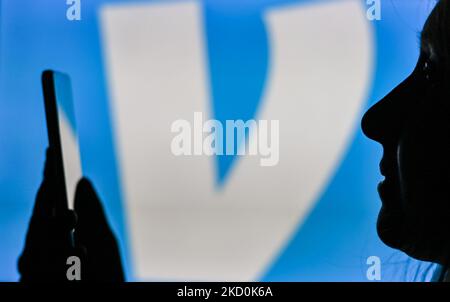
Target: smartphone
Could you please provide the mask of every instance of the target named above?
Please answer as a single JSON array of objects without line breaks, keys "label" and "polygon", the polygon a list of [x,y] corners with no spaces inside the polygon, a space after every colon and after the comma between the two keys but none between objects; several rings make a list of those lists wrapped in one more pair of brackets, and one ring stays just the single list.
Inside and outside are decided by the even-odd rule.
[{"label": "smartphone", "polygon": [[49,146],[53,150],[56,164],[55,166],[57,177],[57,184],[58,190],[61,200],[60,207],[67,209],[73,209],[76,186],[82,176],[82,172],[76,122],[70,77],[63,73],[46,69],[42,74],[42,85],[43,89]]}]

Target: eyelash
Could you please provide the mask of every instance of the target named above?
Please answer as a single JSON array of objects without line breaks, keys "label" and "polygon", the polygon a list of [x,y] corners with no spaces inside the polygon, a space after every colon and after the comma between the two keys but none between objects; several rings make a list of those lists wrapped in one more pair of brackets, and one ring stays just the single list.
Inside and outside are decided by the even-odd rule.
[{"label": "eyelash", "polygon": [[434,63],[429,60],[430,59],[425,59],[425,60],[422,67],[422,73],[426,81],[432,83],[430,84],[435,84],[439,83],[439,76],[435,67]]},{"label": "eyelash", "polygon": [[424,61],[422,68],[422,72],[426,80],[429,81],[432,79],[431,72],[432,74],[431,66],[430,62],[427,60]]}]

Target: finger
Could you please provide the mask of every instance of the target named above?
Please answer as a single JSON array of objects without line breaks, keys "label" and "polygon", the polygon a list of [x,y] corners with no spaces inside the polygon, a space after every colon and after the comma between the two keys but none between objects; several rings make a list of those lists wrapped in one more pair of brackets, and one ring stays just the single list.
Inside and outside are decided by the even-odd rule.
[{"label": "finger", "polygon": [[56,277],[65,278],[64,269],[65,262],[64,257],[68,252],[72,246],[72,238],[71,233],[76,224],[76,216],[75,212],[63,208],[56,212],[56,202],[63,199],[59,198],[56,182],[56,172],[55,159],[52,150],[48,148],[46,154],[46,159],[44,171],[44,179],[38,191],[35,202],[31,219],[26,236],[24,249],[18,261],[18,268],[21,275],[21,280],[49,280]]},{"label": "finger", "polygon": [[86,178],[82,178],[79,182],[77,186],[75,197],[74,206],[75,211],[78,217],[78,230],[101,231],[107,229],[109,230],[109,228],[106,217],[103,207],[97,194],[90,181]]},{"label": "finger", "polygon": [[50,217],[55,215],[56,194],[55,185],[55,162],[53,152],[51,148],[47,148],[46,153],[46,158],[44,166],[44,177],[36,196],[35,203],[33,211],[33,218],[46,217]]},{"label": "finger", "polygon": [[120,254],[116,239],[109,225],[101,202],[90,181],[84,178],[79,183],[77,187],[74,207],[78,217],[77,227],[74,233],[76,244],[85,247],[87,252],[88,267],[85,275],[88,280],[97,281],[104,281],[119,282],[124,281],[124,275],[121,262]]}]

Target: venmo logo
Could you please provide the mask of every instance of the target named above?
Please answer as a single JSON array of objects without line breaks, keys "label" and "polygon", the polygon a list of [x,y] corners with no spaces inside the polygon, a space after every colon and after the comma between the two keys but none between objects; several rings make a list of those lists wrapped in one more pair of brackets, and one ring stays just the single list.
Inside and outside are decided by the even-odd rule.
[{"label": "venmo logo", "polygon": [[[257,280],[277,258],[316,203],[337,167],[358,122],[357,118],[370,82],[372,55],[370,22],[366,18],[366,5],[360,0],[301,1],[281,6],[272,1],[250,12],[248,7],[242,8],[242,1],[164,1],[104,6],[101,11],[102,34],[117,147],[134,267],[137,278],[149,280],[199,280],[214,281]],[[227,155],[227,121],[241,121],[246,133],[235,131],[233,155]],[[194,112],[201,113],[202,123],[195,122]],[[194,156],[174,156],[173,150],[177,154],[201,154]],[[257,5],[265,1],[249,1]]]},{"label": "venmo logo", "polygon": [[[260,166],[273,166],[277,164],[279,160],[279,121],[275,120],[270,121],[264,120],[249,120],[245,122],[242,120],[227,120],[225,126],[219,121],[214,119],[203,122],[203,112],[194,112],[193,124],[187,120],[181,119],[174,121],[171,126],[171,131],[178,134],[174,137],[171,143],[171,150],[173,154],[177,156],[206,155],[210,156],[215,155],[238,155],[242,156],[247,154],[252,156],[261,155]],[[244,143],[238,148],[235,147],[235,141]],[[253,137],[249,139],[248,136],[251,130]]]}]

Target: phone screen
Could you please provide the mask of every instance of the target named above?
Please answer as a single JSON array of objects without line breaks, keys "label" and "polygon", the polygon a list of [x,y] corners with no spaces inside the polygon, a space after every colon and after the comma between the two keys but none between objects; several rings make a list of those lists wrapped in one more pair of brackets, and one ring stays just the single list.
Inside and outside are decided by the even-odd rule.
[{"label": "phone screen", "polygon": [[69,209],[73,209],[76,186],[78,182],[82,178],[82,173],[80,157],[77,130],[73,104],[72,91],[70,79],[67,75],[57,72],[53,72],[53,78],[55,95],[57,110],[61,149],[63,166],[65,183],[68,205]]}]

